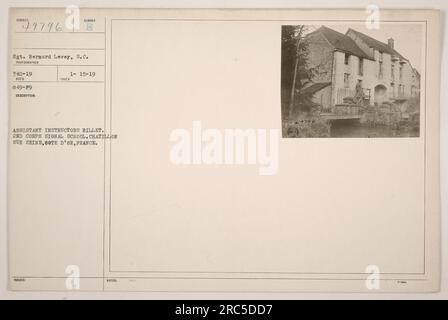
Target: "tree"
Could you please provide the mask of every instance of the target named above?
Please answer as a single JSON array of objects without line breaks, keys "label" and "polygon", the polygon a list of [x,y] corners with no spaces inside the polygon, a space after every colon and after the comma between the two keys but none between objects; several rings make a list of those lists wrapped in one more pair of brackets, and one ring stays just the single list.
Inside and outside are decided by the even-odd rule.
[{"label": "tree", "polygon": [[314,71],[309,67],[308,63],[309,45],[306,37],[307,27],[303,25],[295,26],[282,26],[282,55],[281,70],[282,92],[282,111],[283,117],[291,119],[300,112],[310,112],[316,104],[312,100],[313,94],[309,92],[305,94],[302,90],[311,80]]}]

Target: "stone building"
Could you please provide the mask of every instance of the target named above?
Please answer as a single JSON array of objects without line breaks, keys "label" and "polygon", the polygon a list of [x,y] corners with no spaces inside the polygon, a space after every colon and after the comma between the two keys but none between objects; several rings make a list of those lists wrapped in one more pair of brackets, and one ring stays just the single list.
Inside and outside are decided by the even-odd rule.
[{"label": "stone building", "polygon": [[411,65],[409,61],[394,49],[394,41],[391,37],[386,44],[350,28],[345,34],[338,32],[327,27],[323,26],[306,36],[309,46],[309,66],[314,69],[313,83],[304,89],[314,93],[314,101],[322,106],[322,112],[332,112],[335,106],[342,105],[350,98],[354,97],[357,89],[362,88],[363,98],[371,105],[381,105],[385,102],[393,102],[402,109],[406,108],[408,99],[419,94],[420,86],[420,74]]}]

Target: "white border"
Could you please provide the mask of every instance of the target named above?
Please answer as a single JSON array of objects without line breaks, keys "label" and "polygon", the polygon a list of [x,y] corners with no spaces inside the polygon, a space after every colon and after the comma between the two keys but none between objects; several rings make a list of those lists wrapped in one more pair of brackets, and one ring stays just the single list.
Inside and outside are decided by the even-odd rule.
[{"label": "white border", "polygon": [[[137,7],[160,8],[336,8],[333,0],[315,0],[311,3],[291,0],[216,0],[212,1],[198,0],[133,0],[129,1],[99,0],[85,0],[81,1],[53,0],[24,1],[20,0],[2,0],[0,4],[0,32],[1,42],[0,61],[2,76],[0,80],[0,210],[0,299],[106,299],[110,298],[141,299],[337,299],[448,299],[448,247],[447,243],[448,231],[447,215],[448,203],[448,131],[448,94],[446,90],[441,90],[440,110],[441,130],[440,144],[442,220],[442,274],[441,292],[433,294],[351,294],[265,293],[123,293],[97,292],[93,293],[83,292],[12,292],[7,290],[7,236],[6,191],[7,159],[6,155],[8,134],[7,125],[8,114],[7,93],[7,73],[8,23],[8,13],[9,7],[57,7],[69,5],[78,5],[82,7],[108,8],[119,7],[133,8]],[[445,21],[445,16],[448,9],[448,2],[444,0],[393,0],[373,1],[339,0],[337,8],[364,8],[369,4],[375,3],[381,8],[413,8],[438,9],[442,10],[441,21],[442,52],[441,77],[441,88],[447,88],[447,70],[448,28]]]}]

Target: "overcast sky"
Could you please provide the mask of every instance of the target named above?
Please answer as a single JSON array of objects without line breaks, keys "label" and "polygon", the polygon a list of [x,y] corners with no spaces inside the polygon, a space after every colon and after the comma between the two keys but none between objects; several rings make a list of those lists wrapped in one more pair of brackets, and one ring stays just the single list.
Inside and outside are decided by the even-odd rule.
[{"label": "overcast sky", "polygon": [[[424,26],[423,24],[409,23],[390,23],[382,22],[380,25],[380,29],[375,29],[371,30],[367,29],[364,23],[354,24],[326,24],[325,26],[337,31],[345,34],[348,29],[350,28],[363,33],[382,42],[387,43],[388,38],[394,38],[394,48],[402,55],[409,60],[413,67],[417,69],[420,72],[421,71],[424,41],[423,34]],[[320,25],[310,26],[309,31],[313,31],[320,27]]]}]

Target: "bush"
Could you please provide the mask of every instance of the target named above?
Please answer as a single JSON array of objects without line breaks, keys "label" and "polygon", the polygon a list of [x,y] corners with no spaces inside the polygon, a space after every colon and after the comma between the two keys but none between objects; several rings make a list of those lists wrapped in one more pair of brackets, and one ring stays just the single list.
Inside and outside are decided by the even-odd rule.
[{"label": "bush", "polygon": [[308,119],[300,119],[295,121],[285,122],[282,129],[282,136],[287,138],[318,137],[330,137],[330,122],[326,120],[319,118],[312,118]]}]

